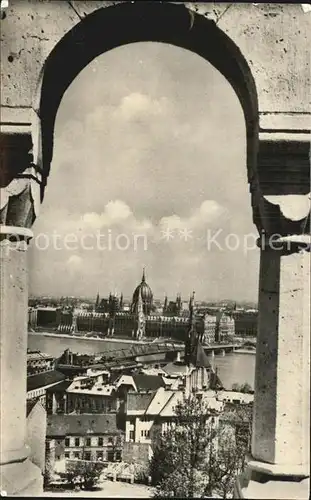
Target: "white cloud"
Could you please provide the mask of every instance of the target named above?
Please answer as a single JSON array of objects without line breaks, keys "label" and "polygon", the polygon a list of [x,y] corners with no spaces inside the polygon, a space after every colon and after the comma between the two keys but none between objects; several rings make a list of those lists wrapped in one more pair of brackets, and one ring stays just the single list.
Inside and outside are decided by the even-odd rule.
[{"label": "white cloud", "polygon": [[122,119],[125,121],[129,121],[143,119],[148,119],[161,115],[166,114],[168,108],[168,104],[167,99],[163,97],[159,99],[151,99],[148,95],[137,92],[135,92],[128,95],[124,96],[121,100],[120,104],[114,113],[114,117],[118,119]]},{"label": "white cloud", "polygon": [[[48,250],[39,252],[32,246],[33,270],[31,280],[31,292],[42,293],[96,295],[98,288],[103,295],[116,287],[129,295],[140,278],[143,264],[147,269],[147,277],[156,295],[164,290],[175,295],[177,291],[187,294],[195,287],[199,296],[226,295],[230,281],[236,288],[232,295],[256,295],[256,268],[246,264],[243,254],[213,251],[207,254],[204,244],[205,227],[222,227],[232,221],[230,229],[246,234],[252,230],[251,207],[246,177],[245,144],[245,125],[241,106],[228,82],[203,59],[181,49],[163,44],[145,43],[125,46],[106,53],[96,60],[96,75],[91,71],[93,63],[78,75],[63,98],[56,121],[53,162],[39,219],[34,226],[35,233],[52,233],[54,229],[63,236],[70,232],[81,236],[101,230],[104,234],[110,228],[114,236],[122,232],[130,236],[145,233],[148,237],[148,252],[140,247],[135,252],[132,247],[125,251]],[[168,244],[158,238],[165,224],[175,229],[175,240]],[[177,237],[178,229],[192,229],[194,238],[186,243]],[[221,272],[226,276],[226,281],[218,279]],[[78,256],[70,265],[67,259]]]},{"label": "white cloud", "polygon": [[83,261],[84,260],[80,257],[76,255],[72,255],[68,258],[67,262],[68,266],[72,267],[70,268],[75,268],[80,267]]},{"label": "white cloud", "polygon": [[104,212],[100,214],[93,212],[89,213],[85,213],[82,217],[82,223],[95,229],[98,229],[105,226],[111,226],[124,221],[128,219],[132,214],[132,212],[127,204],[119,200],[109,201],[106,205]]},{"label": "white cloud", "polygon": [[162,230],[167,227],[171,229],[184,229],[182,228],[194,229],[198,228],[199,229],[205,227],[208,223],[217,222],[221,225],[223,215],[226,213],[226,209],[220,205],[217,201],[213,200],[205,200],[201,205],[193,210],[192,214],[187,217],[181,217],[175,214],[171,216],[163,217],[159,222],[160,229]]}]

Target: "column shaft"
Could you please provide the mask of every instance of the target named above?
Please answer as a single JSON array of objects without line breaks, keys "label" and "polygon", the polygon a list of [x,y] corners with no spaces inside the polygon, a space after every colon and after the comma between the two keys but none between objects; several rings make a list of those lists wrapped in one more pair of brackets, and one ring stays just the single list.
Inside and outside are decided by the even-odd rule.
[{"label": "column shaft", "polygon": [[27,343],[27,305],[28,291],[27,281],[28,277],[27,264],[27,244],[24,240],[17,244],[4,239],[1,243],[0,260],[1,283],[0,304],[1,311],[0,320],[1,339],[0,358],[1,374],[0,378],[1,390],[1,463],[7,463],[12,461],[25,459],[28,454],[25,446],[26,438],[26,375],[27,363],[26,359]]},{"label": "column shaft", "polygon": [[[27,256],[27,241],[31,236],[31,231],[20,227],[11,228],[1,225],[0,240],[0,330],[1,334],[0,343],[0,377],[1,391],[0,414],[1,439],[0,456],[0,473],[1,491],[9,495],[41,495],[43,488],[43,479],[40,469],[32,463],[28,457],[29,451],[26,445],[27,435],[26,406],[27,342],[28,277]],[[13,234],[6,234],[13,229]]]},{"label": "column shaft", "polygon": [[292,253],[267,248],[261,251],[261,258],[259,304],[259,325],[256,360],[255,392],[252,454],[254,459],[276,465],[286,465],[293,469],[307,467],[309,460],[309,381],[310,369],[309,365],[310,295],[309,283],[310,277],[310,253],[303,250]]}]

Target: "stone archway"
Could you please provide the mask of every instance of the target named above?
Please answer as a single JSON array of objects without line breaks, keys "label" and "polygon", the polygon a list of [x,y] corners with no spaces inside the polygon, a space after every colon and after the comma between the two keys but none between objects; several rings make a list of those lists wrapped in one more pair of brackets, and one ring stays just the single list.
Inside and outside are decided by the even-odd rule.
[{"label": "stone archway", "polygon": [[[301,498],[304,478],[309,476],[308,434],[309,430],[309,318],[310,240],[308,223],[310,180],[309,156],[310,108],[307,104],[310,80],[308,71],[310,20],[299,5],[189,4],[130,2],[107,3],[95,0],[76,2],[23,1],[17,0],[2,21],[1,59],[5,62],[2,69],[1,140],[1,284],[1,379],[6,381],[6,392],[2,388],[1,419],[2,428],[1,475],[8,493],[37,494],[43,486],[40,477],[29,459],[25,443],[25,402],[27,303],[27,242],[31,237],[31,228],[43,197],[53,153],[53,135],[55,116],[63,94],[79,71],[98,55],[117,46],[138,41],[161,41],[189,49],[205,58],[219,70],[231,84],[239,97],[245,116],[247,143],[247,166],[254,221],[259,231],[266,236],[261,242],[261,263],[259,295],[259,325],[256,366],[256,389],[252,452],[248,477],[237,483],[237,495],[246,498],[271,497],[286,498],[291,487],[294,497]],[[292,387],[290,407],[288,399],[288,387]],[[269,238],[277,233],[272,246]]]},{"label": "stone archway", "polygon": [[84,18],[61,39],[46,59],[40,79],[35,108],[40,120],[40,136],[33,138],[40,141],[38,148],[42,150],[41,165],[43,176],[43,184],[48,175],[53,154],[53,135],[55,118],[63,94],[79,72],[92,60],[100,54],[119,46],[140,41],[152,41],[166,43],[187,49],[201,56],[212,64],[230,82],[236,93],[243,109],[246,125],[248,178],[252,180],[256,170],[256,156],[258,137],[258,106],[255,82],[248,64],[237,46],[213,21],[180,5],[160,2],[133,3],[125,2],[112,7],[96,10]]}]

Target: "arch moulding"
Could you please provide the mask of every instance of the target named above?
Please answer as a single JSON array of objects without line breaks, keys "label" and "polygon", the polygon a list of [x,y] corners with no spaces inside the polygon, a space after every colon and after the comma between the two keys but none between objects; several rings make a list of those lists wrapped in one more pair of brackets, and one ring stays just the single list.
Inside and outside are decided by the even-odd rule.
[{"label": "arch moulding", "polygon": [[[261,247],[258,330],[252,453],[247,475],[237,482],[236,496],[248,498],[307,498],[306,482],[309,475],[309,429],[310,253],[310,198],[310,51],[311,13],[305,12],[301,5],[224,3],[124,2],[43,0],[11,1],[1,21],[1,162],[0,166],[1,324],[1,379],[6,381],[5,391],[1,391],[1,417],[2,435],[0,468],[1,480],[9,494],[41,494],[42,477],[29,458],[26,442],[25,400],[26,396],[27,301],[28,297],[26,247],[31,235],[30,229],[38,213],[52,162],[55,117],[63,95],[75,77],[94,57],[121,45],[143,41],[154,41],[172,44],[197,53],[218,69],[234,88],[244,112],[247,144],[247,171],[254,221],[260,233],[277,236],[277,250],[265,244]],[[23,245],[17,247],[12,235],[22,237]],[[16,313],[12,314],[12,304],[16,305]],[[289,407],[288,390],[292,389]]]}]

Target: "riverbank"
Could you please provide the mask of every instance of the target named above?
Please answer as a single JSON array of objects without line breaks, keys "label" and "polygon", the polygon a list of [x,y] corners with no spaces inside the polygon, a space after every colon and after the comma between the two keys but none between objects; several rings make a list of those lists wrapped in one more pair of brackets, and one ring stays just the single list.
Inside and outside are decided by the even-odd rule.
[{"label": "riverbank", "polygon": [[240,348],[242,349],[235,349],[234,352],[236,354],[247,354],[254,355],[256,354],[256,350],[255,349],[253,350],[244,349]]},{"label": "riverbank", "polygon": [[145,341],[133,339],[119,338],[113,337],[115,338],[104,338],[79,335],[72,335],[60,333],[44,332],[33,331],[29,331],[27,335],[35,335],[47,337],[54,337],[60,339],[72,339],[90,341],[106,342],[124,343],[133,344],[146,345],[147,343],[151,343],[151,341]]},{"label": "riverbank", "polygon": [[[73,352],[78,352],[91,355],[104,355],[110,352],[123,349],[127,349],[132,345],[137,345],[137,341],[132,340],[114,339],[109,338],[105,339],[99,339],[83,338],[79,336],[75,336],[49,333],[47,334],[28,332],[28,348],[32,350],[39,350],[58,358],[62,355],[65,349],[69,349]],[[255,363],[256,357],[253,352],[249,351],[242,354],[234,352],[228,353],[223,356],[217,353],[213,358],[210,354],[208,356],[212,365],[218,370],[218,374],[224,386],[227,390],[231,390],[233,384],[240,384],[248,383],[253,389],[254,385]]]}]

